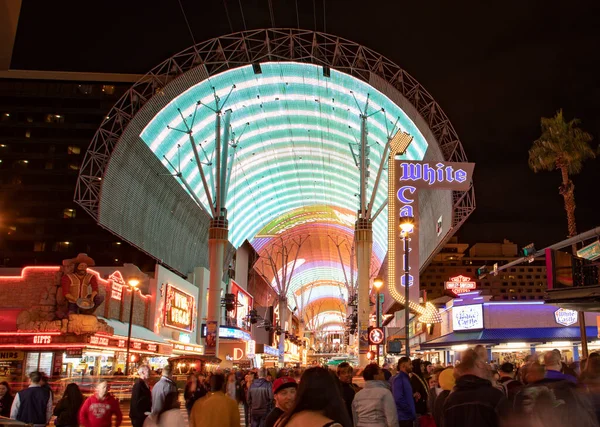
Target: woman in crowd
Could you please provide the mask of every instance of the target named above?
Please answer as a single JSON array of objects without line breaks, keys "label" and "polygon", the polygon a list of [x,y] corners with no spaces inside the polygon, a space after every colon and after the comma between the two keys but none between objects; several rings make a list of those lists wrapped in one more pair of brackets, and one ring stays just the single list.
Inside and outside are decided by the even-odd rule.
[{"label": "woman in crowd", "polygon": [[275,427],[353,427],[340,392],[337,380],[328,369],[317,367],[306,369],[302,376],[294,405],[291,410],[284,414],[277,423]]},{"label": "woman in crowd", "polygon": [[10,414],[11,408],[14,398],[11,393],[10,386],[5,380],[0,383],[0,416],[9,418]]},{"label": "woman in crowd", "polygon": [[412,362],[413,371],[410,377],[410,381],[414,394],[416,413],[422,416],[428,413],[427,403],[428,401],[428,390],[429,388],[421,369],[421,359],[414,359]]},{"label": "woman in crowd", "polygon": [[74,383],[69,383],[66,388],[62,398],[58,402],[54,408],[53,415],[57,417],[55,423],[56,427],[73,427],[79,425],[78,415],[81,407],[84,401],[84,398],[78,386]]},{"label": "woman in crowd", "polygon": [[184,390],[185,407],[189,415],[195,401],[206,395],[207,392],[204,386],[195,374],[190,374]]}]

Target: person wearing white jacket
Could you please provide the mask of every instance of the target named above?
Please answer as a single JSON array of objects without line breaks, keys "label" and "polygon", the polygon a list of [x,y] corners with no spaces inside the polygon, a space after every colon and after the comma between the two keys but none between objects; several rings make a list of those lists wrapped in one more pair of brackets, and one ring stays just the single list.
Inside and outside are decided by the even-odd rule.
[{"label": "person wearing white jacket", "polygon": [[352,406],[353,423],[355,427],[398,427],[398,419],[396,407],[393,396],[388,385],[384,380],[384,373],[377,364],[370,364],[365,367],[362,374],[365,381],[365,385],[363,389],[356,393]]}]

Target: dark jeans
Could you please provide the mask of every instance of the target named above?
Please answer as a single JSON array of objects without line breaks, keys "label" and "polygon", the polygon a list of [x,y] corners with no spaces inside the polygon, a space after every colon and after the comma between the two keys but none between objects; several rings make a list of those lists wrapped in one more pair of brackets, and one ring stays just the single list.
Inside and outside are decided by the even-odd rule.
[{"label": "dark jeans", "polygon": [[251,423],[251,427],[264,427],[266,422],[267,414],[263,414],[265,415],[253,415],[252,418]]},{"label": "dark jeans", "polygon": [[250,419],[249,408],[248,404],[245,402],[243,403],[244,407],[245,421],[245,426],[248,427]]}]

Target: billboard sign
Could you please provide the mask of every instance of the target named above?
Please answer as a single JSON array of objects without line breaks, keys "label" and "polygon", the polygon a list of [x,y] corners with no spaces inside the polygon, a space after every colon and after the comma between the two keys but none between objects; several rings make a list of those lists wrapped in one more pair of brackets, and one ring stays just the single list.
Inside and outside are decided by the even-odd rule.
[{"label": "billboard sign", "polygon": [[235,295],[236,301],[236,306],[232,314],[236,327],[249,331],[250,329],[247,317],[249,313],[253,306],[253,297],[247,292],[243,289],[233,280],[231,280],[231,293]]}]

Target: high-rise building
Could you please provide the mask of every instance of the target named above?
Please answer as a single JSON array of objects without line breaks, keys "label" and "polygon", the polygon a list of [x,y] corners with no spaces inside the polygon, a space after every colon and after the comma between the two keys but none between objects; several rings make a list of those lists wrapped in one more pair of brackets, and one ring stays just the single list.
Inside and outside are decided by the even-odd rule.
[{"label": "high-rise building", "polygon": [[477,243],[471,246],[463,243],[458,243],[458,238],[453,238],[433,260],[420,277],[421,290],[426,292],[428,301],[449,293],[445,289],[445,283],[459,276],[467,277],[476,283],[477,289],[482,291],[484,295],[491,295],[494,300],[541,300],[547,286],[545,261],[536,259],[531,263],[525,263],[500,272],[497,276],[489,274],[479,280],[477,276],[477,269],[483,266],[487,266],[490,272],[496,262],[500,266],[518,258],[518,249],[517,245],[507,240],[501,243]]},{"label": "high-rise building", "polygon": [[59,264],[61,260],[83,252],[90,254],[99,265],[119,265],[129,261],[143,267],[154,263],[149,257],[100,227],[81,209],[73,203],[76,180],[83,158],[94,134],[112,106],[139,76],[133,75],[64,72],[10,69],[10,60],[19,11],[17,7],[0,18],[0,24],[4,29],[0,36],[0,141],[0,267],[20,267],[28,265]]}]

